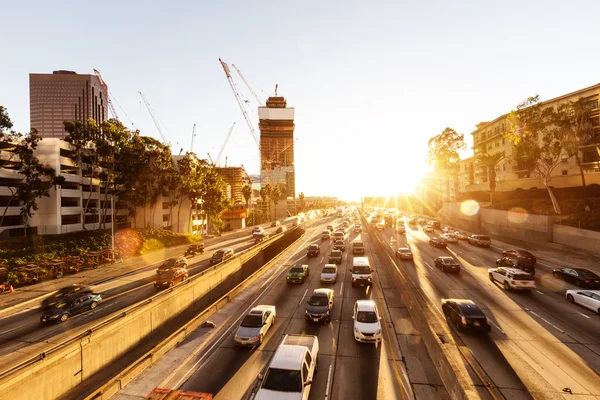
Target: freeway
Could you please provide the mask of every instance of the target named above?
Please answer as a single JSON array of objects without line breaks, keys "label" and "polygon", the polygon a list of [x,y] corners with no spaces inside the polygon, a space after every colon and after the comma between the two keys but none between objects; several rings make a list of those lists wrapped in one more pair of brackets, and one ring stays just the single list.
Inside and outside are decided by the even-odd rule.
[{"label": "freeway", "polygon": [[[339,268],[339,279],[334,285],[324,285],[319,282],[320,272],[332,247],[332,242],[320,240],[320,232],[326,224],[332,222],[328,219],[315,229],[309,229],[304,247],[291,257],[287,264],[301,263],[310,265],[310,279],[303,284],[291,285],[286,284],[287,269],[275,264],[269,280],[262,291],[253,296],[230,318],[239,321],[244,311],[257,304],[275,305],[277,314],[275,326],[268,332],[262,345],[251,349],[237,347],[233,340],[237,324],[226,326],[212,336],[212,342],[204,346],[206,350],[191,359],[163,386],[177,389],[212,393],[216,399],[249,398],[256,389],[258,373],[264,370],[285,333],[318,335],[320,345],[319,371],[311,388],[310,399],[332,398],[337,399],[409,399],[415,397],[425,399],[447,399],[448,395],[418,333],[412,325],[408,312],[399,299],[400,295],[390,282],[388,270],[382,266],[383,259],[371,249],[371,240],[366,233],[359,234],[351,233],[346,239],[346,250]],[[375,299],[383,315],[384,329],[383,343],[378,346],[355,342],[353,335],[352,307],[357,299]],[[373,289],[351,286],[350,269],[353,257],[349,246],[359,235],[365,243],[366,249],[375,271]],[[313,290],[320,287],[333,288],[336,297],[331,323],[313,324],[303,319],[306,302]],[[307,258],[305,249],[311,243],[321,243],[321,253],[316,257]],[[134,398],[128,394],[118,398]],[[156,371],[149,376],[158,376]]]},{"label": "freeway", "polygon": [[[115,277],[104,279],[93,285],[94,292],[102,294],[103,300],[96,309],[73,317],[65,322],[47,326],[40,323],[41,310],[35,309],[27,309],[12,315],[0,319],[0,362],[14,364],[19,361],[40,353],[51,344],[55,344],[86,330],[103,319],[119,310],[130,306],[146,299],[157,293],[153,285],[156,275],[155,269],[161,263],[156,263]],[[249,233],[242,237],[236,236],[208,246],[204,255],[197,256],[189,260],[188,272],[191,277],[210,267],[209,259],[214,251],[221,248],[230,247],[239,252],[254,246],[254,240]],[[268,228],[267,232],[274,234],[277,228]]]},{"label": "freeway", "polygon": [[[531,293],[506,291],[499,284],[490,282],[487,269],[494,266],[499,254],[489,249],[473,247],[465,241],[449,243],[447,249],[433,248],[428,243],[429,238],[440,234],[428,234],[416,227],[407,227],[407,236],[395,234],[391,228],[378,234],[381,240],[389,244],[393,236],[399,247],[410,247],[414,255],[414,261],[396,261],[441,313],[441,298],[468,298],[477,303],[491,320],[493,328],[490,335],[479,336],[452,330],[457,343],[466,346],[478,365],[487,375],[484,380],[492,382],[506,399],[545,398],[557,398],[570,393],[587,398],[600,398],[600,317],[589,310],[567,302],[564,293],[566,289],[575,289],[569,284],[555,279],[550,272],[538,268],[536,272],[537,289]],[[452,255],[461,262],[463,269],[460,275],[445,274],[435,267],[434,258],[441,255]]]}]

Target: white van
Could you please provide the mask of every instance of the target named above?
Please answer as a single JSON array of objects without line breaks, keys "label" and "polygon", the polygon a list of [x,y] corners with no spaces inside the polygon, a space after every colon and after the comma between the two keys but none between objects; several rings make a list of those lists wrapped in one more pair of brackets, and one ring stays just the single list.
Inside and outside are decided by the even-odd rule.
[{"label": "white van", "polygon": [[353,287],[357,285],[362,286],[371,286],[373,282],[373,276],[372,274],[373,270],[370,265],[368,257],[354,257],[353,262],[352,271],[351,269],[352,277],[352,285]]}]

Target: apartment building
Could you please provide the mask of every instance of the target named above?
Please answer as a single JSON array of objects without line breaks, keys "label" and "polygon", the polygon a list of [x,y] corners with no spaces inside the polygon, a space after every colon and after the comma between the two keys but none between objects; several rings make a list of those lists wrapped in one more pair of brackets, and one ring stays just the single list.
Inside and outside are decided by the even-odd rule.
[{"label": "apartment building", "polygon": [[[473,137],[473,149],[475,157],[471,157],[461,161],[460,166],[458,187],[460,192],[473,192],[489,190],[488,175],[486,167],[477,162],[476,156],[480,153],[494,154],[503,151],[506,156],[496,167],[497,192],[510,191],[518,189],[543,188],[543,184],[526,165],[513,159],[512,145],[505,135],[510,129],[510,125],[507,120],[508,112],[489,122],[482,122],[476,125],[476,130],[471,133]],[[591,122],[596,132],[593,142],[580,147],[580,156],[582,160],[588,184],[600,184],[600,154],[595,146],[600,145],[600,110],[598,106],[600,95],[600,84],[592,86],[542,102],[547,106],[557,106],[563,103],[582,99],[588,102],[592,109]],[[551,182],[552,186],[559,188],[579,186],[581,183],[580,172],[574,157],[569,158],[567,154],[563,154],[558,167],[554,169]]]},{"label": "apartment building", "polygon": [[229,187],[229,194],[228,199],[232,199],[235,204],[245,204],[245,198],[243,197],[242,190],[243,186],[251,183],[251,182],[243,166],[241,167],[216,167],[215,170],[221,176],[223,180]]}]

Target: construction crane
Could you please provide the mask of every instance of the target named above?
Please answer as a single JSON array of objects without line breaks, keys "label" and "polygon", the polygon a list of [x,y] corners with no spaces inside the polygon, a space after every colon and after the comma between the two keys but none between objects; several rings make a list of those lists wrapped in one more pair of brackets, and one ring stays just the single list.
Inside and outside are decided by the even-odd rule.
[{"label": "construction crane", "polygon": [[138,92],[142,99],[154,123],[162,139],[164,144],[167,144],[168,142],[165,136],[153,109],[152,108],[146,98],[140,90],[139,92]]},{"label": "construction crane", "polygon": [[193,153],[194,151],[194,142],[196,135],[196,124],[193,124],[192,135],[190,151],[191,152]]},{"label": "construction crane", "polygon": [[232,66],[237,72],[240,77],[248,89],[254,97],[255,98],[258,105],[261,106],[263,105],[260,99],[254,91],[241,72],[235,65],[236,64],[232,64]]},{"label": "construction crane", "polygon": [[215,163],[214,163],[212,158],[208,152],[207,153],[208,159],[209,159],[211,164],[213,167],[214,168],[216,167]]},{"label": "construction crane", "polygon": [[250,130],[254,140],[260,151],[259,140],[251,121],[245,107],[244,102],[243,102],[231,75],[228,65],[219,58],[219,62],[220,62],[223,68],[228,81],[233,92],[239,107]]},{"label": "construction crane", "polygon": [[108,89],[99,71],[95,69],[93,69],[93,70],[95,74],[98,78],[101,86],[104,92],[108,105],[109,108],[112,114],[115,119],[119,120],[119,118],[116,112],[116,110],[112,102],[111,97],[108,92]]},{"label": "construction crane", "polygon": [[227,144],[234,128],[235,126],[235,122],[233,122],[233,123],[227,134],[224,142],[219,152],[215,161],[215,165],[219,163],[220,159]]}]

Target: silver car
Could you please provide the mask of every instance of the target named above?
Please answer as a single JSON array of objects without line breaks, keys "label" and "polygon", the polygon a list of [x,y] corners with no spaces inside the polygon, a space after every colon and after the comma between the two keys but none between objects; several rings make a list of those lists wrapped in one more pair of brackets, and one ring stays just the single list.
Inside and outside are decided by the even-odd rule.
[{"label": "silver car", "polygon": [[334,264],[325,264],[321,273],[320,279],[321,283],[335,283],[337,280],[338,273],[338,269],[336,265]]},{"label": "silver car", "polygon": [[258,305],[252,309],[243,319],[234,337],[234,340],[237,345],[244,346],[256,346],[263,343],[264,337],[270,328],[274,325],[276,314],[275,306],[267,305]]}]

